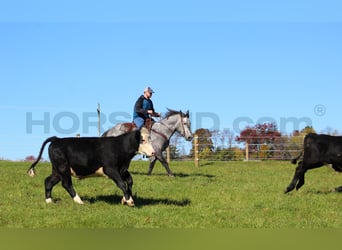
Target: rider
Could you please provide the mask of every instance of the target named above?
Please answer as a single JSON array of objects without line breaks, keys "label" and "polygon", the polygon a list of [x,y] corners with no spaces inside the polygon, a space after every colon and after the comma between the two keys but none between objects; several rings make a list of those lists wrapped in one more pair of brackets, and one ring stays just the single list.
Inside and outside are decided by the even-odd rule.
[{"label": "rider", "polygon": [[134,106],[133,119],[133,121],[139,130],[142,126],[144,126],[146,119],[150,118],[151,117],[160,117],[160,113],[156,112],[155,112],[151,98],[154,92],[150,87],[146,87],[144,90],[144,94],[139,97],[136,102]]}]

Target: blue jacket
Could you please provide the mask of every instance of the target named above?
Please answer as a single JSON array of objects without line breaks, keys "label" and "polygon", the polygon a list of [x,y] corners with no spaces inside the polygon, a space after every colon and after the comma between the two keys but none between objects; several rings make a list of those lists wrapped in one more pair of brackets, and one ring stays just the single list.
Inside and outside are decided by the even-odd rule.
[{"label": "blue jacket", "polygon": [[149,118],[148,110],[153,110],[151,111],[155,112],[154,109],[151,99],[146,99],[143,94],[137,100],[134,106],[133,117],[133,119],[140,117],[144,119]]}]

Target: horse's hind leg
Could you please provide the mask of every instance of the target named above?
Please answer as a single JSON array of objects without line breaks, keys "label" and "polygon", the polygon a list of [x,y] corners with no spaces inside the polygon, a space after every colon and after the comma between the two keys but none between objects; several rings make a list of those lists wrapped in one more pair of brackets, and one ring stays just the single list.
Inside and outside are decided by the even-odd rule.
[{"label": "horse's hind leg", "polygon": [[338,187],[337,187],[333,190],[336,192],[342,192],[342,186]]},{"label": "horse's hind leg", "polygon": [[169,167],[169,166],[166,160],[162,155],[159,159],[159,160],[162,164],[166,170],[168,174],[169,177],[174,177],[174,175]]}]

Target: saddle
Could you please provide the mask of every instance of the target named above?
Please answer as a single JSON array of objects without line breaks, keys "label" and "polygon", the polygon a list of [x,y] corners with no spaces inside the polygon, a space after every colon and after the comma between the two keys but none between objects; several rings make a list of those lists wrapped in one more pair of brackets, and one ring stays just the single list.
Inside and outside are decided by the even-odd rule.
[{"label": "saddle", "polygon": [[144,126],[150,131],[154,122],[154,120],[150,118],[147,118],[145,121],[145,122]]},{"label": "saddle", "polygon": [[129,122],[125,123],[122,123],[120,129],[123,133],[126,133],[132,131],[137,128],[134,122]]},{"label": "saddle", "polygon": [[[132,131],[137,128],[137,127],[134,122],[128,122],[126,123],[122,123],[120,129],[122,132],[126,133]],[[151,119],[149,118],[145,120],[144,127],[145,127],[150,131],[152,127],[152,125],[154,121]]]}]

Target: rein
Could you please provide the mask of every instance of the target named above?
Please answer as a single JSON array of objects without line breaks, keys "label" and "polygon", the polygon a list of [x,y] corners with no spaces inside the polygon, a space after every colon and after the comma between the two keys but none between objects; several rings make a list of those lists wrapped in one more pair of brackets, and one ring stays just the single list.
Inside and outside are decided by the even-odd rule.
[{"label": "rein", "polygon": [[151,128],[151,132],[152,131],[164,138],[164,139],[168,141],[169,140],[166,136],[166,135],[162,133],[155,130],[156,129]]},{"label": "rein", "polygon": [[[166,135],[162,133],[155,130],[156,129],[151,128],[151,132],[152,131],[163,137],[164,139],[169,140],[166,136]],[[181,119],[182,131],[181,135],[184,137],[185,137],[185,130],[184,125],[182,121],[182,117],[183,118],[181,114],[180,115]],[[175,129],[173,130],[167,125],[161,121],[159,123],[165,127],[172,133],[176,130]]]}]

